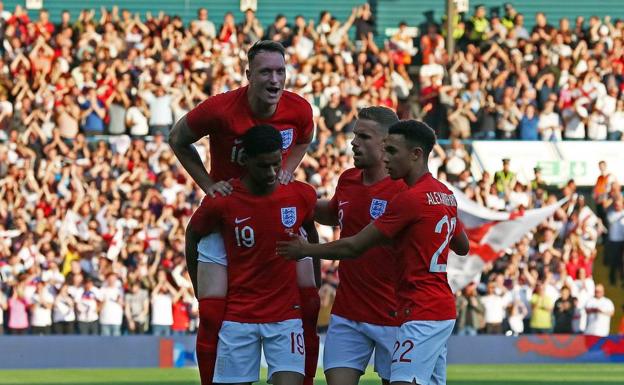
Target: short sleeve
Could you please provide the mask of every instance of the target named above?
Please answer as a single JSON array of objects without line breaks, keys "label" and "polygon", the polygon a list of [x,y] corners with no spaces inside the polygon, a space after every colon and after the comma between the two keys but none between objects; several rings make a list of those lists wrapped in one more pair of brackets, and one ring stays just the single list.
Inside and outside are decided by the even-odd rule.
[{"label": "short sleeve", "polygon": [[460,235],[464,230],[464,226],[462,222],[457,218],[455,230],[453,236],[454,237],[456,237]]},{"label": "short sleeve", "polygon": [[301,105],[301,122],[298,128],[299,131],[297,137],[296,144],[306,144],[311,142],[313,135],[313,131],[314,127],[313,118],[312,108],[310,104],[304,99]]},{"label": "short sleeve", "polygon": [[388,238],[393,238],[410,224],[415,219],[414,216],[417,211],[413,209],[409,197],[407,193],[399,193],[389,204],[385,212],[376,220],[373,223],[376,228]]},{"label": "short sleeve", "polygon": [[207,235],[217,230],[220,222],[221,222],[221,213],[224,201],[221,197],[213,198],[209,196],[205,196],[197,209],[192,216],[189,223],[193,230],[200,235]]},{"label": "short sleeve", "polygon": [[189,112],[186,116],[186,122],[190,129],[196,134],[200,136],[212,135],[220,123],[220,115],[223,109],[222,94],[211,97],[203,101]]}]

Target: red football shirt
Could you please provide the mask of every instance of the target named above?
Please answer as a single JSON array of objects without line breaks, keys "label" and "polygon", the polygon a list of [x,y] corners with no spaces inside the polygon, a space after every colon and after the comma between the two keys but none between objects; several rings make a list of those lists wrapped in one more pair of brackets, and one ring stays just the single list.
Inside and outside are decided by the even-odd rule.
[{"label": "red football shirt", "polygon": [[390,203],[384,215],[375,221],[374,225],[386,236],[393,239],[400,252],[399,257],[398,270],[401,276],[397,290],[399,316],[403,321],[418,320],[448,320],[456,318],[455,299],[447,280],[446,265],[448,257],[450,239],[461,232],[462,226],[457,217],[457,203],[453,194],[448,188],[428,172],[407,190],[398,194]]},{"label": "red football shirt", "polygon": [[295,181],[287,185],[279,185],[272,194],[263,196],[252,195],[238,178],[232,182],[233,191],[229,196],[205,197],[191,219],[191,224],[196,231],[203,235],[219,230],[223,236],[228,260],[228,298],[225,320],[252,323],[263,323],[278,322],[288,319],[300,318],[300,300],[296,277],[296,262],[287,260],[275,254],[277,241],[290,239],[287,233],[298,233],[301,226],[306,220],[312,220],[316,201],[316,193],[312,187],[304,183]]},{"label": "red football shirt", "polygon": [[284,90],[274,115],[267,119],[254,118],[247,99],[247,86],[235,90],[213,96],[202,102],[186,115],[187,123],[196,134],[204,136],[209,134],[210,148],[210,174],[214,181],[228,180],[242,176],[243,169],[240,163],[242,148],[241,136],[251,127],[258,124],[270,124],[281,132],[283,142],[282,151],[284,162],[294,145],[310,142],[313,132],[312,110],[310,105],[306,100],[291,92]]},{"label": "red football shirt", "polygon": [[[332,310],[333,314],[355,321],[387,326],[398,326],[396,299],[397,272],[396,270],[395,249],[385,246],[380,246],[369,250],[361,257],[351,260],[341,260],[339,267],[340,281]],[[372,185],[364,185],[362,179],[362,171],[356,168],[344,171],[339,179],[335,193],[329,205],[339,218],[341,230],[341,237],[348,237],[356,234],[385,211],[387,205],[399,191],[404,191],[407,187],[403,181],[394,181],[388,177]]]}]

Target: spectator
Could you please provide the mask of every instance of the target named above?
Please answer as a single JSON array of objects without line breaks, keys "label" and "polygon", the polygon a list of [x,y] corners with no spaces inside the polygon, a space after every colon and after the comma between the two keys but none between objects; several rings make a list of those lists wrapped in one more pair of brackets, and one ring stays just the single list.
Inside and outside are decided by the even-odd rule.
[{"label": "spectator", "polygon": [[585,309],[587,313],[587,326],[585,330],[586,335],[605,337],[609,335],[611,318],[614,313],[614,305],[611,300],[604,296],[604,286],[601,284],[597,284],[595,290],[595,296],[589,300],[585,306]]},{"label": "spectator", "polygon": [[48,289],[46,283],[40,280],[36,280],[36,290],[29,303],[31,319],[30,322],[32,334],[41,335],[48,335],[51,333],[52,317],[52,309],[54,302],[54,298]]},{"label": "spectator", "polygon": [[69,285],[63,282],[58,292],[54,301],[52,316],[52,329],[54,334],[75,334],[75,329],[76,314],[75,311],[75,302],[69,292]]},{"label": "spectator", "polygon": [[544,283],[538,283],[535,289],[535,291],[531,299],[532,312],[530,324],[531,332],[539,334],[548,333],[552,331],[552,325],[553,303],[552,299],[546,294]]},{"label": "spectator", "polygon": [[570,294],[570,289],[565,285],[561,290],[561,297],[554,303],[554,333],[563,334],[569,334],[573,333],[572,323],[575,311],[575,303],[574,299]]},{"label": "spectator", "polygon": [[98,311],[101,301],[100,291],[94,286],[92,279],[88,278],[84,280],[84,286],[79,298],[76,301],[76,305],[78,324],[78,328],[79,334],[86,335],[98,335],[98,322],[99,318]]},{"label": "spectator", "polygon": [[620,194],[614,201],[612,207],[607,213],[607,221],[609,230],[608,235],[608,241],[605,250],[606,258],[609,263],[609,280],[612,285],[615,285],[618,279],[624,284],[624,213],[624,199]]},{"label": "spectator", "polygon": [[165,90],[164,86],[161,84],[157,84],[153,87],[154,91],[148,89],[140,95],[145,101],[147,103],[149,110],[149,133],[154,136],[157,132],[161,132],[167,137],[173,121],[173,112],[171,107],[172,97]]},{"label": "spectator", "polygon": [[250,8],[245,11],[245,16],[244,21],[238,24],[237,27],[238,31],[242,32],[245,44],[252,44],[261,39],[264,34],[264,30],[261,23],[257,18],[254,11]]},{"label": "spectator", "polygon": [[5,333],[4,330],[4,313],[8,310],[8,306],[7,299],[5,295],[1,290],[0,293],[0,335],[2,335]]},{"label": "spectator", "polygon": [[520,299],[516,299],[510,304],[509,308],[508,323],[511,334],[516,336],[521,334],[525,332],[524,321],[528,314],[528,309]]},{"label": "spectator", "polygon": [[186,287],[181,287],[175,294],[173,298],[172,321],[171,330],[174,335],[184,335],[188,333],[191,325],[191,309],[193,301],[193,296]]},{"label": "spectator", "polygon": [[538,118],[535,112],[535,106],[531,104],[526,106],[524,114],[520,120],[518,128],[519,132],[519,139],[524,140],[538,140]]},{"label": "spectator", "polygon": [[212,39],[216,37],[216,31],[214,23],[208,19],[208,10],[205,8],[200,8],[197,13],[197,20],[193,21],[192,23],[196,24],[202,34],[206,37]]},{"label": "spectator", "polygon": [[173,323],[173,315],[172,311],[173,307],[173,299],[176,291],[171,284],[167,281],[166,272],[163,270],[159,270],[157,276],[157,282],[155,287],[153,288],[151,296],[151,315],[152,335],[168,337],[171,333],[171,327]]},{"label": "spectator", "polygon": [[457,313],[458,312],[456,328],[456,334],[473,336],[477,335],[478,331],[484,328],[485,326],[484,318],[485,308],[478,296],[477,296],[475,284],[469,284],[456,298]]},{"label": "spectator", "polygon": [[484,330],[485,334],[503,334],[503,321],[505,317],[505,309],[507,306],[505,299],[494,291],[496,287],[494,282],[489,282],[487,288],[487,294],[481,298],[484,309],[485,328]]},{"label": "spectator", "polygon": [[106,336],[121,336],[121,327],[123,319],[123,290],[116,274],[112,272],[106,276],[105,285],[101,288],[100,292],[102,304],[99,316],[101,335]]},{"label": "spectator", "polygon": [[130,291],[125,294],[125,315],[127,322],[127,326],[129,334],[142,334],[146,331],[149,308],[149,296],[146,290],[141,287],[141,283],[138,281],[133,281],[130,287]]}]

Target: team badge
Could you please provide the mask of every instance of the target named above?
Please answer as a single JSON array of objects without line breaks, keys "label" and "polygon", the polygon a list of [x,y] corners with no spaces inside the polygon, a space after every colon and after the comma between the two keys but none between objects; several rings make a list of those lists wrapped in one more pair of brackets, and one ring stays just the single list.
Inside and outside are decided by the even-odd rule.
[{"label": "team badge", "polygon": [[281,219],[282,223],[286,228],[290,228],[294,226],[296,222],[297,218],[297,216],[296,207],[287,207],[285,208],[281,208]]},{"label": "team badge", "polygon": [[291,128],[284,130],[280,131],[282,139],[282,150],[285,150],[289,148],[292,143],[293,139],[293,128]]},{"label": "team badge", "polygon": [[377,199],[373,199],[370,206],[370,211],[369,209],[370,214],[373,219],[376,219],[384,213],[387,205],[387,201],[385,200]]}]

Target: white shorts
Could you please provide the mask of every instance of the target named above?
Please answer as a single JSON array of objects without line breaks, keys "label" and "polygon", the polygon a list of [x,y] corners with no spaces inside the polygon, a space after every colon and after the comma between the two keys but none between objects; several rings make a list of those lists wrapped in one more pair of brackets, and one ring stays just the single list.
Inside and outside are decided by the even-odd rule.
[{"label": "white shorts", "polygon": [[197,245],[198,253],[198,261],[206,263],[215,263],[223,266],[227,266],[227,257],[224,242],[221,233],[216,232],[203,237]]},{"label": "white shorts", "polygon": [[303,337],[302,321],[298,319],[291,319],[274,323],[243,323],[228,321],[223,322],[219,334],[215,372],[213,379],[214,383],[242,383],[259,381],[259,377],[262,347],[268,367],[268,377],[269,381],[274,373],[283,371],[294,372],[304,375],[305,359],[305,349]]},{"label": "white shorts", "polygon": [[397,339],[394,346],[394,352],[392,358],[391,382],[401,381],[411,383],[415,381],[420,385],[441,385],[446,384],[446,366],[447,342],[453,329],[456,320],[444,320],[442,321],[412,321],[404,323],[399,329]]},{"label": "white shorts", "polygon": [[354,321],[335,315],[331,315],[323,356],[323,366],[325,371],[336,368],[350,368],[358,370],[364,373],[374,350],[375,354],[374,361],[374,369],[382,379],[389,380],[391,372],[391,359],[392,351],[396,338],[398,327],[392,326],[384,326]]}]

